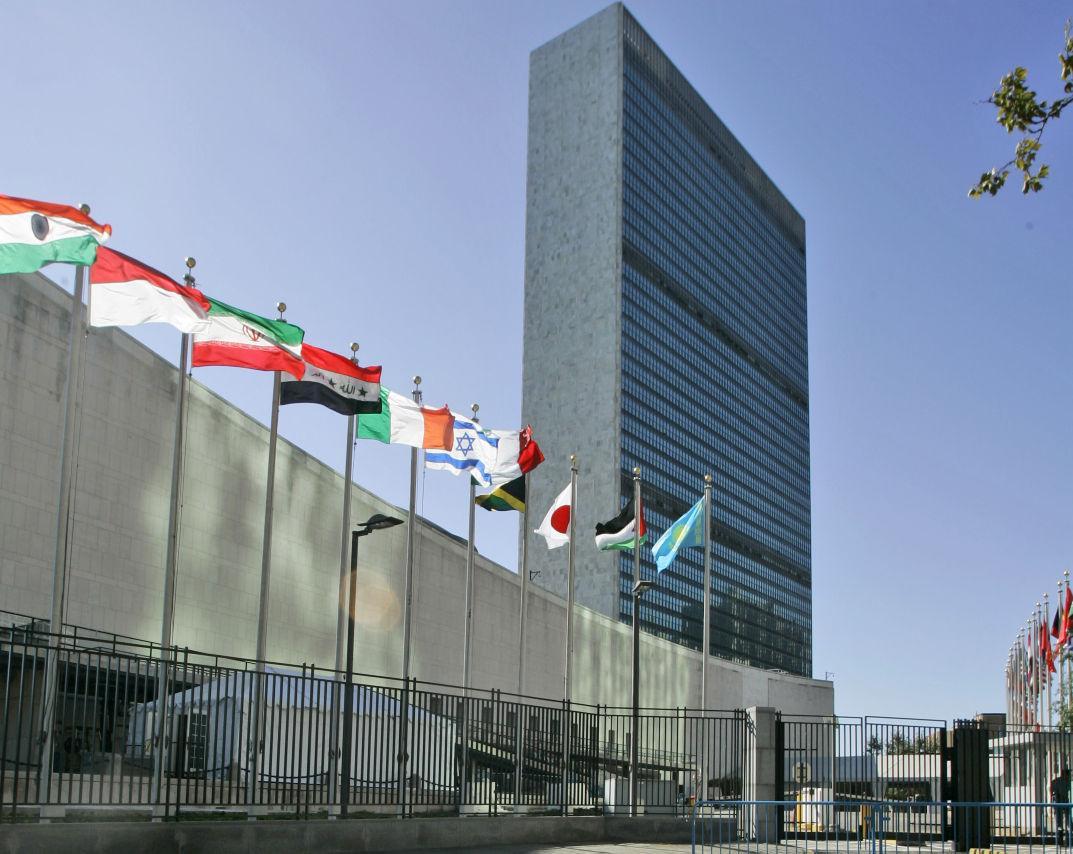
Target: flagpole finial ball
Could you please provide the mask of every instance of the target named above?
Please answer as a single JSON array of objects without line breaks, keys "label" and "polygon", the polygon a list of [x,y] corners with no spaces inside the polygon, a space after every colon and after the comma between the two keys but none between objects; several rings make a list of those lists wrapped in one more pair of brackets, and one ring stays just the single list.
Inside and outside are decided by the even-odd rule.
[{"label": "flagpole finial ball", "polygon": [[193,256],[189,256],[184,259],[185,266],[192,270],[196,265],[196,260]]},{"label": "flagpole finial ball", "polygon": [[281,316],[286,312],[287,308],[286,302],[278,302],[276,307]]},{"label": "flagpole finial ball", "polygon": [[416,385],[420,385],[422,381],[422,379],[420,375],[415,375],[412,379],[413,383]]},{"label": "flagpole finial ball", "polygon": [[90,205],[84,202],[79,205],[79,209],[84,215],[88,216],[91,211]]},{"label": "flagpole finial ball", "polygon": [[570,461],[572,466],[576,465],[577,459],[577,458],[576,454],[571,454],[570,457]]},{"label": "flagpole finial ball", "polygon": [[475,414],[479,411],[480,407],[478,403],[474,403],[470,405],[473,412]]},{"label": "flagpole finial ball", "polygon": [[709,473],[704,476],[705,483],[710,485],[713,481],[713,476]]},{"label": "flagpole finial ball", "polygon": [[350,342],[350,348],[352,353],[356,354],[360,348],[358,342]]},{"label": "flagpole finial ball", "polygon": [[633,471],[633,475],[635,478],[639,478],[641,472],[640,467],[634,467]]}]

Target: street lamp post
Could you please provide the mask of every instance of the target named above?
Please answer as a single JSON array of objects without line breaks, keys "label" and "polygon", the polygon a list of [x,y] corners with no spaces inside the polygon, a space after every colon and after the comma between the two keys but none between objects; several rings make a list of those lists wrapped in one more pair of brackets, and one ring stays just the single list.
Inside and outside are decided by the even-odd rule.
[{"label": "street lamp post", "polygon": [[[375,513],[365,522],[359,524],[358,529],[352,530],[347,615],[347,640],[344,682],[344,725],[342,743],[342,777],[340,814],[343,819],[347,816],[350,792],[351,764],[353,729],[354,700],[352,686],[353,679],[352,674],[353,669],[356,595],[356,578],[359,538],[375,531],[402,524],[404,520]],[[407,714],[408,709],[403,709],[402,713]]]},{"label": "street lamp post", "polygon": [[644,593],[655,586],[655,582],[637,580],[632,588],[633,606],[633,636],[632,711],[630,761],[630,780],[631,816],[636,817],[638,813],[638,754],[639,738],[638,734],[639,724],[639,665],[640,633],[639,604]]}]

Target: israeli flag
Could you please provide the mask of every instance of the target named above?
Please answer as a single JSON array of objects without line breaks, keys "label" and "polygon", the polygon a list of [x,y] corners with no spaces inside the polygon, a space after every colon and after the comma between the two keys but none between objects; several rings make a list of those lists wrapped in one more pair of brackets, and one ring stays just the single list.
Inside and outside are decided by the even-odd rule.
[{"label": "israeli flag", "polygon": [[486,431],[480,424],[454,413],[454,441],[451,450],[426,450],[425,457],[426,468],[450,471],[454,475],[469,474],[482,487],[492,486],[492,475],[496,468],[499,439],[493,431]]},{"label": "israeli flag", "polygon": [[656,561],[658,571],[662,572],[673,563],[680,548],[687,547],[704,546],[704,501],[702,497],[689,511],[673,523],[652,547],[652,553]]}]

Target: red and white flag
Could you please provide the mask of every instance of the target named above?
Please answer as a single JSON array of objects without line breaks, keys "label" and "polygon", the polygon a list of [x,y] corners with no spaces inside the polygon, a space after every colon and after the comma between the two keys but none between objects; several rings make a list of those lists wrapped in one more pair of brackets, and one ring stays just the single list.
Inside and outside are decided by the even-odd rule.
[{"label": "red and white flag", "polygon": [[544,518],[539,528],[535,529],[535,533],[542,535],[545,539],[549,549],[561,547],[569,542],[570,520],[572,511],[571,502],[571,485],[568,484],[555,500]]},{"label": "red and white flag", "polygon": [[164,274],[119,252],[100,246],[97,250],[96,260],[90,268],[90,325],[98,327],[113,326],[131,326],[155,322],[168,323],[186,334],[203,330],[208,324],[209,300],[194,287],[180,285]]}]

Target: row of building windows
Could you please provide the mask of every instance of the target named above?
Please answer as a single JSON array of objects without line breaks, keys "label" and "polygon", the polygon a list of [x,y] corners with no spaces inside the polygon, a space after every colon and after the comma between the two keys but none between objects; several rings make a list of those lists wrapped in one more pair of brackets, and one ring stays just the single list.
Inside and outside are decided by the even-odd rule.
[{"label": "row of building windows", "polygon": [[637,157],[638,149],[626,149],[624,164],[624,220],[628,231],[643,244],[650,241],[659,251],[662,263],[699,296],[703,291],[693,283],[715,283],[705,301],[720,314],[728,314],[754,334],[744,336],[772,361],[795,365],[805,355],[801,346],[806,326],[778,313],[780,309],[767,294],[773,289],[773,283],[756,258],[740,259],[723,249],[723,245],[736,236],[732,225],[725,218],[707,219],[698,211],[687,212],[670,175],[662,175],[657,179],[650,168],[656,161],[644,153]]},{"label": "row of building windows", "polygon": [[[779,281],[794,281],[805,277],[804,251],[786,237],[758,203],[753,191],[742,186],[736,175],[731,175],[709,141],[698,137],[692,129],[658,93],[658,84],[653,84],[645,73],[628,64],[626,68],[624,91],[624,129],[628,135],[645,136],[655,144],[655,151],[668,152],[679,166],[679,174],[688,174],[693,181],[681,185],[681,190],[698,203],[709,205],[728,199],[734,203],[734,220],[741,234],[741,241],[727,249],[756,257],[763,270]],[[803,325],[806,315],[804,293],[791,290],[781,295],[788,300],[787,308]],[[707,207],[705,220],[726,209]],[[702,196],[693,188],[707,188],[712,191]]]},{"label": "row of building windows", "polygon": [[[788,578],[778,571],[738,554],[719,541],[713,541],[713,591],[728,593],[732,590],[728,580],[732,573],[735,580],[744,590],[752,592],[753,596],[746,593],[745,598],[766,607],[771,607],[777,616],[795,623],[809,623],[811,616],[810,587]],[[660,576],[660,585],[683,598],[699,602],[703,594],[703,549],[698,547],[680,549],[676,559]],[[672,518],[649,505],[644,513],[649,530],[649,540],[654,543],[678,516]]]},{"label": "row of building windows", "polygon": [[808,410],[791,398],[786,390],[772,381],[664,289],[651,282],[627,262],[623,269],[623,333],[639,352],[645,352],[666,366],[666,382],[674,384],[674,391],[690,395],[702,394],[714,385],[729,395],[746,403],[750,412],[758,413],[749,427],[793,455],[808,454]]},{"label": "row of building windows", "polygon": [[650,207],[654,199],[636,199],[626,190],[624,213],[624,236],[699,301],[704,308],[716,316],[745,341],[748,346],[801,388],[807,387],[806,372],[803,367],[807,356],[801,343],[795,346],[787,342],[776,327],[748,316],[718,295],[741,288],[740,280],[733,279],[717,265],[711,266],[697,256],[695,247],[681,240],[664,221],[654,222],[655,214],[640,213],[640,208]]},{"label": "row of building windows", "polygon": [[[718,448],[721,444],[740,452],[742,466],[755,468],[757,476],[772,475],[768,479],[774,489],[784,482],[791,485],[791,494],[807,499],[808,481],[808,451],[789,448],[757,410],[755,402],[729,393],[719,385],[703,383],[694,386],[676,385],[675,370],[651,353],[650,344],[640,340],[645,333],[638,333],[626,324],[623,338],[623,388],[644,404],[653,419],[663,427],[678,426],[694,441],[709,439],[709,435],[697,436],[694,429],[698,423],[715,432],[711,437],[723,440],[709,443]],[[696,373],[690,366],[682,366],[685,372]]]},{"label": "row of building windows", "polygon": [[[716,602],[712,613],[710,654],[760,667],[777,668],[804,675],[811,674],[811,631],[809,627],[786,623],[780,626],[771,622],[766,614],[727,597]],[[700,610],[684,613],[654,594],[658,587],[641,600],[641,629],[697,649],[702,626]],[[632,597],[629,593],[633,577],[624,571],[621,575],[620,602],[621,606],[620,617],[627,622],[632,620]]]},{"label": "row of building windows", "polygon": [[[769,514],[761,514],[747,506],[742,506],[731,497],[724,495],[724,502],[717,509],[717,517],[733,530],[740,532],[796,566],[807,567],[810,553],[809,539],[793,532],[792,520],[776,508]],[[636,441],[624,429],[622,455],[623,471],[630,471],[636,465],[649,474],[645,475],[657,490],[682,498],[690,493],[689,485],[678,482],[665,472],[684,466],[683,462],[659,453]]]},{"label": "row of building windows", "polygon": [[[746,249],[749,237],[743,230],[746,210],[728,208],[726,187],[715,187],[706,201],[711,210],[685,210],[681,199],[688,199],[690,186],[704,186],[704,177],[695,173],[695,165],[676,161],[672,144],[658,136],[661,127],[652,126],[651,150],[641,142],[631,143],[628,133],[624,153],[626,190],[625,199],[627,227],[632,223],[640,228],[642,243],[662,244],[666,265],[683,269],[679,276],[684,285],[697,290],[697,296],[710,304],[714,299],[752,334],[746,336],[757,349],[802,384],[806,382],[802,368],[805,362],[804,269],[776,271],[765,267],[777,248],[773,244]],[[797,308],[785,301],[773,306],[766,294],[774,295],[779,289],[796,298]],[[748,282],[764,284],[765,290],[750,298]],[[787,243],[778,232],[770,233],[775,242]],[[679,181],[675,175],[685,172],[691,180]],[[710,283],[722,280],[724,287],[712,288]],[[631,205],[631,193],[640,195]],[[695,233],[699,223],[703,233]]]},{"label": "row of building windows", "polygon": [[[683,144],[697,143],[689,131],[670,122],[654,119],[636,107],[628,85],[625,101],[624,143],[625,153],[644,152],[643,162],[657,166],[658,171],[640,175],[652,190],[658,188],[668,191],[671,201],[679,203],[678,213],[684,220],[698,222],[723,221],[724,232],[736,231],[741,240],[737,243],[718,242],[716,246],[727,262],[740,265],[743,259],[754,258],[756,267],[771,280],[778,282],[779,286],[750,295],[769,304],[769,314],[783,320],[793,321],[803,330],[807,319],[804,295],[782,284],[804,276],[803,256],[777,231],[771,230],[761,235],[767,219],[750,196],[741,192],[737,182],[727,178],[719,163],[713,161],[710,151],[683,151]],[[704,166],[711,166],[712,180],[703,180]],[[701,182],[682,180],[687,175],[690,179],[702,177]],[[639,157],[633,165],[642,163]]]}]

